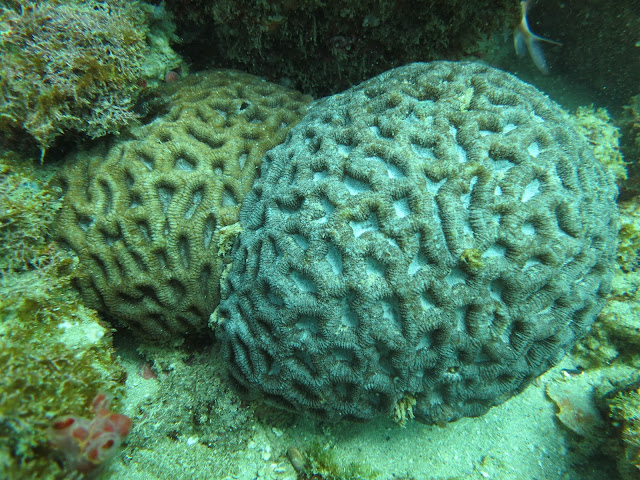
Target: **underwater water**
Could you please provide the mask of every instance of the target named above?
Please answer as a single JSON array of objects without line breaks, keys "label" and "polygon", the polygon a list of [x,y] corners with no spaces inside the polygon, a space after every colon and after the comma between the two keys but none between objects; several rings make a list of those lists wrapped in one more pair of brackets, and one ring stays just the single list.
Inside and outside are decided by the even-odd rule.
[{"label": "underwater water", "polygon": [[637,162],[640,158],[640,1],[479,1],[454,8],[445,0],[414,2],[207,2],[57,1],[10,0],[0,4],[0,479],[436,479],[640,479],[640,217]]}]

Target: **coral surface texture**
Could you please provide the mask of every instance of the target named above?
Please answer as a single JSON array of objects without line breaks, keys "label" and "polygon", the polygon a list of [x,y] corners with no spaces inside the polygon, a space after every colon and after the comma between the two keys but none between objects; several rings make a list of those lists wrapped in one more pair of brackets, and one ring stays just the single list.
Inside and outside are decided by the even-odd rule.
[{"label": "coral surface texture", "polygon": [[116,142],[106,154],[93,152],[69,161],[62,176],[65,197],[56,225],[56,235],[60,242],[80,258],[82,275],[76,280],[86,303],[142,334],[149,340],[180,339],[206,330],[208,318],[219,300],[219,281],[224,265],[224,255],[232,240],[240,203],[251,186],[261,158],[267,150],[284,140],[286,133],[303,115],[310,98],[247,74],[231,71],[218,71],[195,75],[177,84],[165,97],[167,113],[134,132],[134,139]]},{"label": "coral surface texture", "polygon": [[263,393],[265,400],[293,410],[310,412],[324,419],[369,419],[379,415],[413,416],[421,422],[442,424],[466,416],[478,416],[517,393],[557,361],[590,328],[608,293],[615,261],[617,224],[616,189],[612,175],[601,165],[561,109],[537,89],[502,71],[474,63],[437,62],[417,63],[391,70],[344,92],[316,102],[283,143],[265,154],[258,180],[240,208],[242,231],[234,246],[232,270],[224,280],[221,305],[213,318],[233,382],[247,394]]}]

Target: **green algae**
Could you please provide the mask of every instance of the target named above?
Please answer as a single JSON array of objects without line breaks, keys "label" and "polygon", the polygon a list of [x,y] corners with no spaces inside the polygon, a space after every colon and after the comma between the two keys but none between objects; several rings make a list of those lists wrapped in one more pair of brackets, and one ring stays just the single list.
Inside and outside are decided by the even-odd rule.
[{"label": "green algae", "polygon": [[54,452],[49,448],[47,430],[55,417],[68,414],[88,416],[90,403],[98,392],[109,392],[121,396],[124,374],[115,356],[111,342],[111,331],[101,323],[96,312],[83,306],[70,281],[77,260],[59,251],[48,237],[48,230],[58,205],[55,192],[43,183],[43,170],[24,164],[19,168],[15,157],[5,155],[0,162],[0,240],[5,247],[0,254],[0,363],[3,367],[0,371],[0,478],[58,478],[65,473]]}]

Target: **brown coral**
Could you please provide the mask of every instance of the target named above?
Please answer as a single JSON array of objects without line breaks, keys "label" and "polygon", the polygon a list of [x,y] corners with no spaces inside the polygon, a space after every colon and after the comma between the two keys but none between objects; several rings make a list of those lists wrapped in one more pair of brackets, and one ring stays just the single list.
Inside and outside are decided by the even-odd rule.
[{"label": "brown coral", "polygon": [[104,155],[96,151],[68,163],[62,182],[67,191],[57,224],[57,237],[80,258],[84,274],[76,281],[87,304],[108,314],[150,339],[163,340],[182,338],[204,330],[219,298],[219,278],[224,266],[219,249],[229,239],[220,237],[227,226],[236,223],[240,202],[250,188],[264,152],[281,142],[305,111],[310,98],[246,74],[230,71],[198,74],[174,87],[154,107],[165,103],[169,109],[167,114],[134,132],[136,139],[117,143]]}]

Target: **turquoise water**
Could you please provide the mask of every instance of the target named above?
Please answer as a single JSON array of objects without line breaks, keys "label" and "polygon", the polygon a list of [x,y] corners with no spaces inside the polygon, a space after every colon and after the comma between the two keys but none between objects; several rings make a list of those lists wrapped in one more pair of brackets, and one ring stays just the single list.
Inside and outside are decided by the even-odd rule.
[{"label": "turquoise water", "polygon": [[[640,245],[636,163],[640,146],[640,2],[517,1],[453,8],[445,2],[403,3],[359,2],[320,6],[312,2],[246,2],[127,4],[120,2],[43,2],[37,6],[23,0],[3,2],[0,12],[0,290],[0,457],[1,478],[208,479],[636,479],[640,462],[638,276],[637,250]],[[399,65],[433,60],[474,61],[504,70],[543,92],[568,112],[563,121],[616,179],[620,217],[619,249],[609,294],[591,332],[564,357],[550,359],[521,393],[498,396],[486,413],[449,422],[461,405],[446,405],[431,416],[424,414],[423,383],[398,386],[403,373],[396,372],[390,403],[372,401],[374,414],[353,411],[364,388],[331,387],[319,380],[325,359],[355,370],[374,367],[385,373],[412,365],[420,378],[456,377],[458,363],[442,371],[417,366],[423,350],[445,359],[453,346],[425,334],[410,355],[397,355],[373,341],[394,320],[406,334],[411,314],[424,320],[447,293],[436,290],[416,296],[419,307],[387,299],[385,287],[403,300],[418,283],[390,288],[403,255],[379,253],[411,251],[413,238],[402,242],[384,208],[371,217],[360,211],[387,182],[403,182],[403,162],[377,148],[366,152],[371,162],[360,171],[358,143],[346,141],[349,125],[340,110],[315,114],[323,96],[339,92]],[[216,311],[221,276],[223,299],[242,286],[239,231],[256,228],[259,215],[243,210],[242,175],[256,176],[252,200],[270,195],[262,183],[282,150],[271,150],[300,119],[275,109],[299,112],[309,141],[291,149],[293,158],[316,148],[319,155],[312,178],[319,185],[339,175],[345,187],[320,198],[298,223],[291,218],[304,202],[291,194],[265,215],[264,230],[281,221],[285,239],[271,251],[265,240],[258,250],[297,271],[279,284],[282,268],[263,275],[239,302]],[[471,243],[479,216],[460,228],[461,264],[442,276],[446,289],[480,277],[490,257],[508,256],[506,247],[477,248]],[[366,133],[397,148],[412,122],[423,125],[424,139],[439,126],[423,104],[406,113],[402,128],[383,112]],[[238,338],[251,328],[252,342],[228,344],[213,332],[234,315],[247,315],[259,297],[269,299],[254,315],[271,315],[277,328],[264,334],[265,322],[238,327]],[[361,269],[366,275],[353,281],[337,318],[330,317],[344,284],[315,285],[321,262],[305,250],[322,252],[332,276]],[[380,317],[378,327],[334,351],[322,345],[363,323],[364,310]],[[204,87],[205,70],[231,68],[262,77],[280,93],[232,76]],[[391,194],[389,211],[402,220],[423,205],[414,203],[417,193]],[[350,235],[365,240],[383,230],[390,240],[360,254],[339,242]],[[295,357],[312,373],[300,395],[278,389],[296,386],[287,362]],[[461,113],[475,109],[480,78],[451,101]],[[462,205],[472,204],[479,174],[453,190]],[[518,123],[506,114],[499,130],[480,128],[477,138],[509,135]],[[519,195],[524,203],[545,190],[543,171]],[[419,251],[407,269],[413,273],[441,260]],[[363,285],[382,299],[380,311],[366,306],[356,289]],[[539,137],[520,149],[543,162],[546,147]],[[416,144],[423,157],[436,158],[445,142],[444,134],[432,145]],[[510,292],[493,282],[482,301],[503,300]],[[433,199],[443,184],[434,175],[419,194]],[[327,404],[338,405],[338,415],[367,421],[326,421]],[[515,216],[522,223],[521,236],[550,227]],[[473,145],[453,149],[461,165],[473,158]],[[465,314],[458,309],[447,329],[465,330]],[[323,137],[322,124],[335,126],[338,141]],[[492,176],[505,175],[512,165],[498,161]],[[205,204],[214,220],[195,225]],[[277,360],[263,367],[257,359],[266,352]],[[202,247],[195,248],[190,235],[202,231]],[[318,336],[319,353],[302,348]],[[206,171],[205,179],[190,184],[191,173]],[[607,190],[604,183],[593,186],[588,198]],[[515,322],[496,335],[508,338],[516,328]],[[64,215],[78,221],[60,231]],[[375,94],[360,107],[376,109]],[[337,242],[324,249],[316,246],[329,237]],[[83,192],[83,200],[69,200],[69,192]],[[418,235],[440,231],[428,223]],[[474,354],[478,364],[488,361],[486,352]],[[329,226],[315,237],[314,222]],[[441,418],[431,426],[414,419]],[[403,108],[393,98],[386,109]],[[294,399],[315,394],[309,404]],[[213,178],[223,178],[222,187],[213,187]],[[279,325],[280,317],[300,320]],[[290,181],[283,166],[281,182]]]}]

